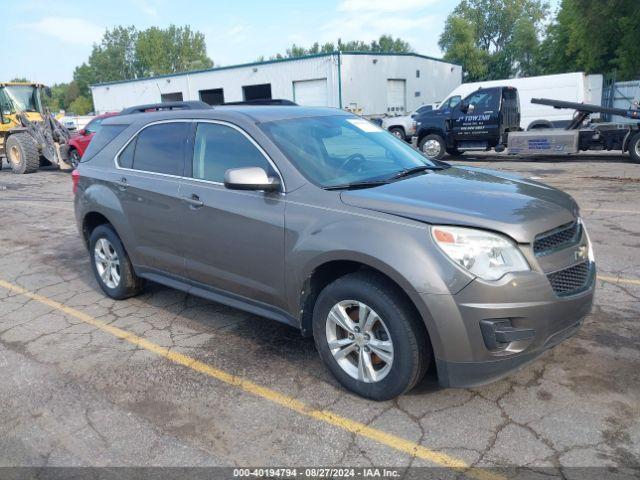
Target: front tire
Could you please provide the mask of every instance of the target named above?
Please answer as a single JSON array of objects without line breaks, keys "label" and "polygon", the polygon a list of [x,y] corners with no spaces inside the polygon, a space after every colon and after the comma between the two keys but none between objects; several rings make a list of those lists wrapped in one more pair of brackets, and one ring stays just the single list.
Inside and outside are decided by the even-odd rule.
[{"label": "front tire", "polygon": [[5,147],[7,159],[12,169],[13,173],[18,174],[25,174],[32,173],[38,170],[40,166],[40,158],[36,144],[30,135],[26,133],[14,133],[7,138]]},{"label": "front tire", "polygon": [[420,140],[418,145],[420,150],[424,154],[429,158],[435,160],[441,160],[444,156],[446,152],[446,145],[443,138],[440,136],[435,134],[427,135]]},{"label": "front tire", "polygon": [[430,344],[422,321],[416,314],[413,308],[392,283],[374,273],[358,272],[343,276],[324,288],[318,297],[313,314],[313,330],[316,346],[322,360],[339,382],[346,388],[364,397],[380,401],[394,398],[413,388],[423,377],[428,367],[431,356]]},{"label": "front tire", "polygon": [[121,300],[134,296],[142,290],[144,282],[136,275],[130,260],[115,230],[109,225],[100,225],[93,230],[90,236],[89,245],[92,269],[98,283],[105,294],[114,299]]},{"label": "front tire", "polygon": [[635,163],[640,163],[640,132],[634,135],[629,142],[628,149],[630,156],[631,161]]}]

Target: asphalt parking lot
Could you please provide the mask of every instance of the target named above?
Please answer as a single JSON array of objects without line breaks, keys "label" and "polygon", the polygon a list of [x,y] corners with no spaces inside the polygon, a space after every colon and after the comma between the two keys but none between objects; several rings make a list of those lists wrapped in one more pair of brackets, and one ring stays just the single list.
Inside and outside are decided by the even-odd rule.
[{"label": "asphalt parking lot", "polygon": [[0,452],[0,466],[396,466],[456,467],[452,477],[468,467],[519,466],[530,472],[550,467],[562,468],[568,478],[585,475],[568,467],[617,467],[640,474],[640,166],[614,155],[579,156],[570,161],[517,159],[486,155],[465,158],[464,163],[511,171],[563,189],[577,198],[594,244],[599,276],[595,307],[579,333],[515,375],[491,385],[467,390],[439,389],[431,375],[411,393],[389,402],[373,403],[345,392],[331,377],[318,358],[312,341],[286,326],[151,283],[139,297],[118,303],[103,296],[92,276],[88,256],[75,229],[70,174],[48,169],[26,176],[13,175],[5,165],[0,174]]}]

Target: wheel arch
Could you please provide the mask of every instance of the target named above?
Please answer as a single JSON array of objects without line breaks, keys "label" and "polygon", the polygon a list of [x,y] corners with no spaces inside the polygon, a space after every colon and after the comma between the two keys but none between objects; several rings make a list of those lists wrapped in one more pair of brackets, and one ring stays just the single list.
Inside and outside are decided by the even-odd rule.
[{"label": "wheel arch", "polygon": [[396,295],[400,296],[418,317],[422,320],[420,323],[433,351],[434,343],[431,339],[432,330],[436,327],[430,327],[433,323],[430,314],[424,308],[420,308],[420,296],[410,283],[392,268],[382,268],[375,259],[357,258],[350,257],[346,257],[327,260],[318,263],[306,277],[300,290],[300,325],[303,336],[308,337],[312,335],[312,323],[314,306],[320,292],[329,284],[347,274],[362,271],[371,273],[388,283],[393,288]]},{"label": "wheel arch", "polygon": [[85,241],[85,245],[89,245],[89,239],[94,229],[101,225],[107,224],[113,226],[112,222],[103,214],[97,211],[88,211],[83,217],[81,226],[83,239]]},{"label": "wheel arch", "polygon": [[433,126],[421,129],[418,135],[418,141],[422,140],[425,137],[429,135],[437,135],[441,137],[446,144],[446,135],[444,131],[440,128]]}]

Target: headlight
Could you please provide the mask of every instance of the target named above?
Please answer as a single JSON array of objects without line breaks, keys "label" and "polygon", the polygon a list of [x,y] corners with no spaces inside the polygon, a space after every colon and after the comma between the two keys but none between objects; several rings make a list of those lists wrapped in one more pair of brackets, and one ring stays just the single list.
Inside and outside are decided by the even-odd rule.
[{"label": "headlight", "polygon": [[509,272],[530,270],[529,265],[515,244],[506,237],[496,234],[471,228],[440,226],[433,226],[431,229],[432,237],[445,254],[455,263],[464,268],[474,275],[486,280],[496,280]]}]

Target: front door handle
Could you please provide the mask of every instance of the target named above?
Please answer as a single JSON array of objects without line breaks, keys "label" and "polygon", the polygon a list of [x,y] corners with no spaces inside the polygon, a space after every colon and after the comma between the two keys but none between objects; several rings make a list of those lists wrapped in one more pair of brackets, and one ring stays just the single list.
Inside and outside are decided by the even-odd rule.
[{"label": "front door handle", "polygon": [[199,196],[195,194],[191,194],[193,195],[183,197],[186,202],[190,205],[190,208],[195,209],[202,208],[200,207],[204,206],[204,202],[200,200]]}]

